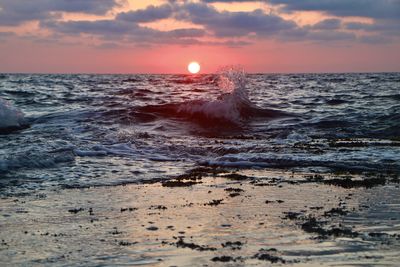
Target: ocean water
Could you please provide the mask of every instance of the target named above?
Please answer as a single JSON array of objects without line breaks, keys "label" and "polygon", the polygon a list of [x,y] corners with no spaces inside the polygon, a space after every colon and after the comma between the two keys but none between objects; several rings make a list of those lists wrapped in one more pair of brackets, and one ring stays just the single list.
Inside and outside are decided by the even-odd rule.
[{"label": "ocean water", "polygon": [[400,171],[400,73],[338,74],[246,74],[238,68],[228,68],[218,73],[207,75],[81,75],[0,74],[0,195],[19,194],[50,188],[63,188],[140,183],[147,180],[166,179],[196,166],[221,166],[229,168],[273,168],[300,171],[336,172],[357,171]]}]

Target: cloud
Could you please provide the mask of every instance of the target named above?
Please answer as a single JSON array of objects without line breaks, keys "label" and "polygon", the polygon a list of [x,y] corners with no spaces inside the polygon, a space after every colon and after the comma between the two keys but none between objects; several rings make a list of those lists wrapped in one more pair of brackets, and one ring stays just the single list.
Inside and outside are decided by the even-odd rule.
[{"label": "cloud", "polygon": [[360,41],[364,42],[362,43],[375,44],[385,44],[389,43],[393,41],[392,38],[391,38],[387,36],[383,36],[379,34],[375,34],[373,35],[368,35],[360,37]]},{"label": "cloud", "polygon": [[312,26],[313,29],[322,30],[335,30],[340,28],[341,26],[341,20],[339,19],[326,19],[317,23]]},{"label": "cloud", "polygon": [[51,29],[55,32],[73,35],[87,34],[98,35],[110,36],[111,37],[123,35],[128,33],[132,33],[138,30],[140,28],[136,24],[123,22],[116,20],[106,20],[84,21],[64,21],[48,20],[40,23],[40,25],[43,28]]},{"label": "cloud", "polygon": [[[220,11],[208,3],[221,2],[251,2],[244,0],[231,1],[227,0],[179,1],[170,0],[159,6],[150,5],[143,9],[127,11],[116,14],[114,18],[93,20],[64,21],[60,20],[59,12],[81,12],[95,14],[104,14],[120,4],[122,0],[22,0],[18,1],[10,0],[0,0],[0,25],[17,25],[25,21],[38,20],[40,28],[49,30],[53,36],[57,35],[57,40],[72,36],[85,36],[94,37],[102,42],[101,48],[112,48],[121,45],[143,45],[150,46],[154,44],[209,45],[226,45],[232,47],[244,46],[262,40],[325,42],[362,42],[373,43],[377,36],[386,36],[385,40],[395,40],[390,35],[398,36],[400,25],[397,20],[389,19],[375,19],[373,24],[344,22],[340,16],[323,20],[313,25],[299,26],[293,21],[282,17],[279,12],[266,12],[260,9],[249,11]],[[332,14],[341,14],[366,13],[363,7],[359,7],[361,0],[350,1],[332,0],[313,1],[309,0],[265,0],[265,2],[281,5],[281,10],[288,12],[299,10],[317,10]],[[171,19],[195,24],[197,27],[188,27],[167,31],[161,31],[142,25],[145,23],[158,21],[163,19]],[[377,12],[382,12],[390,7],[396,7],[396,2],[388,0],[382,0],[382,5]],[[377,6],[375,2],[364,0],[369,8]],[[344,11],[345,7],[358,10]]]},{"label": "cloud", "polygon": [[[202,2],[207,3],[226,3],[243,2],[260,2],[256,0],[202,0]],[[261,2],[263,2],[262,0]]]},{"label": "cloud", "polygon": [[110,42],[104,42],[99,45],[95,45],[94,47],[100,49],[113,49],[120,48],[120,45],[118,43]]},{"label": "cloud", "polygon": [[119,20],[129,21],[134,22],[150,22],[157,21],[157,20],[169,18],[172,14],[172,9],[170,5],[166,4],[165,5],[159,6],[150,6],[145,9],[135,11],[123,12],[118,14],[116,19]]},{"label": "cloud", "polygon": [[177,12],[176,19],[189,21],[193,23],[202,25],[207,29],[212,32],[218,37],[242,37],[250,35],[269,36],[275,35],[282,31],[296,28],[297,26],[294,22],[286,20],[274,14],[267,14],[259,9],[249,12],[230,12],[226,11],[220,12],[211,6],[203,3],[186,3],[176,8]]},{"label": "cloud", "polygon": [[317,0],[319,1],[311,0],[268,0],[268,2],[273,4],[284,5],[282,10],[287,12],[298,11],[321,11],[333,15],[342,17],[349,16],[355,16],[385,19],[400,19],[400,0],[326,0]]},{"label": "cloud", "polygon": [[[312,0],[265,0],[271,4],[280,5],[280,12],[307,11],[318,11],[330,15],[336,16],[337,18],[324,20],[308,28],[311,32],[307,34],[307,38],[322,37],[330,37],[322,39],[331,39],[337,41],[345,40],[347,38],[360,42],[371,43],[377,43],[378,39],[389,41],[399,40],[400,33],[400,1],[398,0],[341,0],[320,0],[316,1]],[[343,17],[365,17],[373,19],[373,23],[362,23],[356,22],[346,23],[340,22]],[[360,31],[369,32],[369,35],[360,35]],[[336,32],[331,32],[332,38],[327,35],[332,29]],[[338,31],[341,29],[347,32]],[[320,32],[321,31],[326,31],[326,33]]]},{"label": "cloud", "polygon": [[390,21],[380,21],[370,24],[371,23],[350,22],[344,24],[345,28],[349,30],[360,30],[370,32],[375,32],[384,33],[392,35],[400,35],[400,23],[393,23]]},{"label": "cloud", "polygon": [[113,8],[120,5],[119,1],[115,0],[0,0],[0,25],[15,26],[27,21],[48,19],[53,18],[58,18],[51,12],[77,12],[100,15],[105,14]]},{"label": "cloud", "polygon": [[190,28],[186,29],[178,29],[167,32],[169,36],[177,38],[196,37],[202,37],[206,35],[206,33],[204,30],[200,29],[193,28]]},{"label": "cloud", "polygon": [[355,40],[357,39],[357,38],[355,34],[353,33],[338,31],[312,31],[314,32],[309,32],[307,35],[307,39],[313,40],[316,41],[325,41],[323,42],[330,41],[330,42],[335,41]]},{"label": "cloud", "polygon": [[201,29],[191,28],[179,29],[168,31],[161,31],[141,26],[135,23],[118,19],[111,19],[109,20],[83,21],[57,21],[51,20],[41,23],[41,27],[46,28],[58,33],[62,33],[70,36],[73,35],[77,36],[83,34],[98,36],[107,43],[110,42],[118,42],[127,44],[133,42],[137,44],[156,44],[163,43],[192,44],[197,44],[198,42],[191,38],[201,37],[205,35],[205,31]]},{"label": "cloud", "polygon": [[[323,20],[313,25],[301,27],[292,21],[286,20],[274,13],[265,13],[262,9],[246,12],[239,12],[219,11],[212,6],[202,2],[180,1],[170,1],[166,4],[158,6],[149,6],[144,9],[119,13],[114,19],[90,21],[58,21],[54,19],[44,20],[40,25],[55,32],[70,35],[79,35],[84,34],[97,36],[106,42],[134,43],[138,45],[167,44],[198,45],[204,44],[213,45],[225,44],[234,47],[247,45],[259,39],[277,39],[283,41],[341,42],[346,41],[369,41],[365,38],[358,38],[354,32],[345,31],[357,25],[343,24],[341,19],[336,18]],[[189,22],[203,27],[202,29],[194,28],[185,28],[168,31],[157,30],[140,25],[139,23],[155,21],[168,18],[172,18],[176,20]],[[218,40],[214,42],[205,41],[201,37],[212,37]],[[359,27],[368,25],[361,24]]]},{"label": "cloud", "polygon": [[[200,38],[206,36],[210,32],[212,37],[221,38],[236,38],[260,36],[273,36],[285,30],[292,30],[297,27],[294,22],[285,20],[276,15],[270,14],[266,14],[261,10],[257,10],[250,12],[219,12],[213,7],[203,3],[198,3],[190,2],[180,3],[172,1],[171,3],[158,6],[150,6],[144,9],[120,13],[113,19],[90,21],[59,21],[56,19],[50,19],[44,20],[40,23],[40,27],[49,29],[55,32],[71,35],[87,34],[91,35],[95,35],[105,40],[116,39],[123,41],[127,40],[142,43],[155,43],[164,42],[169,43],[173,42],[183,44],[190,42],[194,44],[211,43],[209,42],[195,41],[195,38]],[[192,28],[186,28],[167,31],[161,31],[138,25],[141,23],[155,21],[167,18],[171,18],[192,23],[203,26],[204,29]],[[249,41],[237,40],[224,40],[216,43],[225,42],[231,46],[235,46],[249,44]]]}]

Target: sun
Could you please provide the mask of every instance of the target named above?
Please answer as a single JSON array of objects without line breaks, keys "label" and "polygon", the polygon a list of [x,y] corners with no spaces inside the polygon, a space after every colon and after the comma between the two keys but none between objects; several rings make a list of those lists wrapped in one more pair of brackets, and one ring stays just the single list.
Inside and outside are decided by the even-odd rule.
[{"label": "sun", "polygon": [[193,74],[195,74],[199,72],[200,70],[200,64],[197,62],[194,61],[188,64],[188,71]]}]

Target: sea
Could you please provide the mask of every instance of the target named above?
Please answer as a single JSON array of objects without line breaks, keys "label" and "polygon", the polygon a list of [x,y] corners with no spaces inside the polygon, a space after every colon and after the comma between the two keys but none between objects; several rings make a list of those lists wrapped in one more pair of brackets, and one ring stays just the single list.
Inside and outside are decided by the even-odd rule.
[{"label": "sea", "polygon": [[275,74],[249,74],[239,67],[227,67],[213,74],[185,75],[161,75],[143,74],[121,75],[64,74],[0,74],[0,196],[21,195],[50,189],[121,185],[170,178],[198,166],[210,166],[237,169],[258,169],[269,168],[293,171],[338,172],[378,172],[385,171],[398,173],[400,169],[400,73]]}]

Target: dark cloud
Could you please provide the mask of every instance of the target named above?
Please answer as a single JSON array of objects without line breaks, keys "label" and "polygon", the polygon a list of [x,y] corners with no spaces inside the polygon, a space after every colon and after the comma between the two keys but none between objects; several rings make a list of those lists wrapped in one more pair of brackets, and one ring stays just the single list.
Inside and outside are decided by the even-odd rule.
[{"label": "dark cloud", "polygon": [[[159,6],[150,6],[144,9],[118,14],[115,19],[91,21],[72,21],[62,22],[55,20],[42,21],[41,26],[50,29],[54,32],[63,33],[69,35],[87,34],[97,36],[107,42],[113,42],[118,41],[124,43],[146,44],[147,45],[164,43],[165,44],[199,45],[203,44],[214,45],[224,44],[234,47],[250,44],[247,40],[273,38],[286,41],[336,42],[347,41],[363,41],[363,38],[358,38],[353,32],[345,31],[352,27],[371,27],[370,25],[360,24],[362,25],[343,24],[341,20],[337,18],[323,20],[317,24],[301,27],[292,21],[286,20],[273,13],[266,13],[259,9],[249,12],[239,12],[219,11],[212,6],[202,2],[178,1],[169,1],[169,3]],[[190,22],[201,26],[205,29],[190,28],[167,31],[161,31],[142,26],[140,23],[160,20],[166,18],[173,18],[177,20]],[[205,36],[211,36],[223,41],[207,42],[198,39]]]},{"label": "dark cloud", "polygon": [[302,28],[297,28],[293,30],[286,31],[279,36],[279,40],[284,41],[290,41],[292,42],[297,41],[301,41],[316,42],[321,43],[326,42],[331,44],[346,41],[357,41],[357,37],[354,33],[348,32],[343,31],[339,29],[331,30],[316,30],[311,27],[304,27]]},{"label": "dark cloud", "polygon": [[[221,2],[254,2],[243,0],[234,1],[222,0],[204,0],[200,2],[168,0],[165,4],[158,6],[149,6],[144,9],[118,13],[113,19],[70,21],[60,21],[57,12],[82,12],[94,14],[103,14],[119,4],[121,0],[0,0],[0,25],[17,25],[24,21],[38,20],[41,28],[49,29],[61,41],[63,36],[74,36],[87,35],[96,37],[104,43],[99,48],[112,48],[116,45],[141,45],[164,44],[199,45],[224,45],[234,47],[247,45],[254,41],[262,39],[276,39],[284,41],[340,42],[345,41],[358,41],[372,43],[379,38],[387,40],[395,39],[391,35],[398,36],[400,31],[400,24],[394,18],[375,19],[373,24],[359,23],[344,23],[340,17],[326,19],[313,25],[299,26],[293,21],[285,19],[276,13],[267,13],[261,9],[245,12],[220,11],[208,3]],[[341,16],[360,14],[375,13],[371,11],[365,11],[365,7],[359,7],[361,0],[350,1],[332,0],[313,1],[309,0],[264,0],[267,2],[281,5],[286,12],[297,10],[314,10],[323,11],[333,15],[343,14]],[[169,31],[162,31],[146,27],[144,23],[153,22],[168,18],[193,23],[198,27],[178,29]],[[396,2],[388,0],[376,1],[364,0],[367,8],[377,8],[375,16],[382,16],[389,7],[397,7]],[[215,42],[205,41],[203,37],[212,37]],[[381,5],[378,9],[376,2],[380,1]],[[345,12],[345,7],[354,10]],[[392,17],[396,11],[391,10]]]},{"label": "dark cloud", "polygon": [[[113,20],[79,21],[68,21],[64,22],[49,20],[51,21],[42,22],[40,26],[46,28],[58,33],[62,33],[68,35],[78,35],[85,34],[97,36],[104,40],[107,42],[114,42],[118,41],[124,43],[129,43],[133,41],[136,43],[146,43],[150,44],[159,43],[173,43],[186,44],[189,38],[201,37],[205,35],[205,31],[201,29],[190,28],[167,31],[161,31],[138,25],[138,24],[122,20],[115,19]],[[192,38],[189,42],[195,43]]]},{"label": "dark cloud", "polygon": [[247,36],[251,34],[262,36],[272,36],[284,30],[288,30],[296,28],[297,26],[294,22],[285,20],[278,16],[273,14],[267,14],[259,9],[249,12],[230,12],[226,11],[220,12],[208,5],[203,3],[186,3],[176,8],[177,12],[176,18],[179,19],[189,21],[193,23],[202,25],[207,29],[212,32],[218,37]]},{"label": "dark cloud", "polygon": [[[202,0],[202,2],[207,3],[227,3],[244,2],[260,2],[256,0]],[[263,2],[262,0],[261,2]]]},{"label": "dark cloud", "polygon": [[[301,11],[318,11],[339,17],[347,17],[351,16],[372,18],[374,23],[361,23],[357,22],[345,23],[341,23],[339,19],[328,19],[314,25],[309,30],[324,30],[328,32],[331,30],[337,30],[332,33],[332,40],[342,40],[348,38],[352,38],[349,34],[341,33],[338,30],[342,28],[353,32],[350,34],[354,35],[353,31],[369,32],[367,35],[358,35],[354,40],[367,43],[377,43],[381,40],[388,42],[392,42],[400,36],[400,0],[320,0],[316,1],[312,0],[267,0],[270,4],[283,5],[280,10],[284,12]],[[330,37],[325,33],[317,32],[308,34],[308,39],[313,36]]]},{"label": "dark cloud", "polygon": [[[292,30],[297,27],[295,23],[290,21],[285,20],[276,15],[270,14],[266,14],[261,10],[257,10],[250,12],[220,12],[211,6],[203,3],[196,3],[190,2],[180,3],[172,1],[170,3],[159,6],[150,6],[145,9],[121,13],[117,15],[114,19],[90,21],[58,21],[53,19],[45,20],[40,23],[40,27],[50,29],[54,32],[63,33],[69,35],[75,35],[84,34],[95,35],[105,40],[120,39],[122,42],[128,40],[143,43],[158,43],[160,42],[186,44],[189,42],[194,44],[199,43],[205,43],[194,39],[205,36],[208,33],[217,38],[227,38],[267,36],[274,36],[285,30]],[[141,23],[155,21],[166,18],[174,18],[178,20],[190,22],[204,27],[204,29],[192,28],[167,31],[160,31],[139,25]],[[231,46],[236,46],[248,44],[250,42],[239,40],[223,40]]]},{"label": "dark cloud", "polygon": [[197,29],[193,28],[192,29],[188,28],[190,29],[178,29],[170,31],[168,33],[169,36],[177,38],[196,37],[202,37],[206,35],[206,33],[205,31],[201,29]]},{"label": "dark cloud", "polygon": [[53,12],[78,12],[101,15],[106,13],[114,7],[120,5],[119,1],[115,0],[0,0],[0,25],[4,25],[11,26],[18,25],[26,21],[37,20],[42,20],[52,18],[54,18],[54,14],[50,14]]},{"label": "dark cloud", "polygon": [[393,38],[392,38],[388,36],[384,36],[380,34],[372,34],[374,35],[370,35],[362,36],[359,38],[361,42],[371,44],[386,44],[392,42],[393,42]]},{"label": "dark cloud", "polygon": [[288,12],[295,11],[321,11],[330,14],[342,17],[345,16],[356,16],[386,19],[400,19],[400,0],[326,0],[268,0],[269,3],[276,4],[284,4],[283,10]]},{"label": "dark cloud", "polygon": [[338,31],[312,31],[307,34],[307,39],[315,41],[324,41],[324,42],[328,41],[332,42],[333,41],[337,41],[356,40],[357,38],[355,34],[353,33]]},{"label": "dark cloud", "polygon": [[128,33],[132,33],[138,30],[140,27],[135,24],[122,22],[117,20],[106,20],[84,21],[67,21],[63,22],[54,20],[48,20],[50,21],[41,22],[40,26],[44,28],[50,29],[58,33],[62,33],[72,35],[87,34],[107,36],[113,37],[114,36],[120,36]]},{"label": "dark cloud", "polygon": [[385,21],[379,21],[371,24],[367,23],[353,22],[349,22],[344,24],[345,28],[349,30],[358,30],[370,32],[376,32],[389,34],[398,35],[400,36],[400,23],[392,23],[391,21],[387,21],[383,20]]},{"label": "dark cloud", "polygon": [[122,47],[117,43],[111,42],[104,42],[99,45],[95,45],[94,47],[100,49],[114,49]]},{"label": "dark cloud", "polygon": [[134,22],[150,22],[168,18],[172,15],[172,10],[171,5],[165,4],[166,5],[158,6],[150,6],[145,9],[135,11],[125,12],[118,14],[117,19],[118,20],[122,20]]},{"label": "dark cloud", "polygon": [[339,19],[326,19],[317,23],[312,26],[313,29],[322,30],[335,30],[340,28],[341,26],[341,20]]}]

